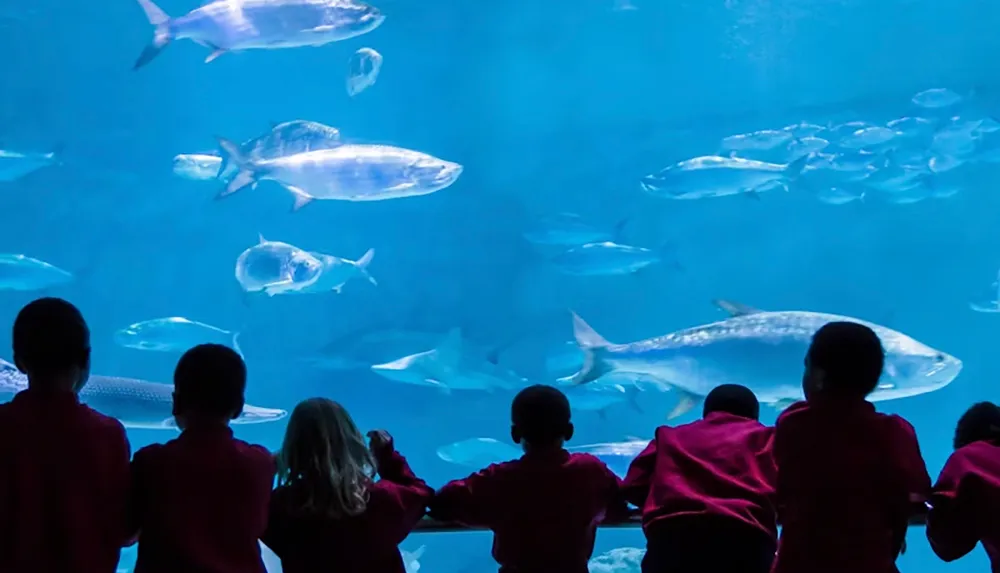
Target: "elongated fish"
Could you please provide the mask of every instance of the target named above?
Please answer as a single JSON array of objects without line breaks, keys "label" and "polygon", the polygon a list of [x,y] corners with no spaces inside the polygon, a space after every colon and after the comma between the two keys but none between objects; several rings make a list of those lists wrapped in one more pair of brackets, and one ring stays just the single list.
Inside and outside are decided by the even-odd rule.
[{"label": "elongated fish", "polygon": [[207,343],[215,343],[229,346],[242,355],[239,345],[239,333],[221,329],[217,327],[182,317],[166,317],[134,323],[115,332],[115,340],[118,345],[132,349],[166,352],[183,352],[198,344]]},{"label": "elongated fish", "polygon": [[37,170],[58,163],[56,152],[40,153],[21,152],[0,149],[0,181],[5,182],[14,181]]},{"label": "elongated fish", "polygon": [[0,290],[31,291],[43,289],[67,283],[73,280],[73,275],[67,271],[43,261],[21,254],[0,254]]},{"label": "elongated fish", "polygon": [[225,52],[253,49],[275,49],[308,46],[319,46],[361,35],[375,29],[385,20],[378,8],[353,0],[218,0],[210,1],[183,16],[171,18],[151,0],[138,0],[154,30],[154,39],[137,60],[133,69],[138,69],[149,63],[173,40],[188,39],[213,50],[205,61],[210,62]]},{"label": "elongated fish", "polygon": [[[119,377],[92,375],[79,394],[81,401],[103,414],[116,418],[127,428],[146,429],[176,429],[172,409],[173,385]],[[18,371],[13,364],[0,359],[0,400],[7,401],[15,394],[27,387],[27,377]],[[242,413],[232,424],[253,424],[277,421],[287,416],[287,410],[257,407],[247,404]]]},{"label": "elongated fish", "polygon": [[574,247],[556,256],[553,260],[554,264],[564,273],[576,276],[586,276],[619,275],[631,274],[653,264],[658,263],[662,260],[661,254],[653,250],[642,247],[618,244],[610,241],[598,243],[592,243]]},{"label": "elongated fish", "polygon": [[295,195],[295,211],[316,199],[351,201],[376,201],[430,194],[450,186],[457,180],[463,169],[461,165],[440,159],[421,152],[386,145],[349,144],[269,159],[255,160],[243,154],[241,148],[233,142],[220,138],[219,143],[224,153],[240,170],[219,197],[225,197],[262,180],[274,180]]},{"label": "elongated fish", "polygon": [[804,397],[801,386],[802,362],[814,333],[827,322],[848,321],[863,324],[873,329],[881,340],[886,352],[885,369],[878,388],[868,399],[878,401],[909,397],[934,391],[951,383],[960,373],[963,363],[953,356],[932,348],[902,333],[855,318],[805,311],[766,312],[724,301],[716,303],[732,315],[729,319],[627,344],[613,344],[602,337],[579,317],[574,314],[574,334],[578,344],[585,353],[584,364],[573,380],[577,385],[593,381],[608,373],[620,371],[647,374],[669,382],[683,394],[671,417],[679,416],[689,410],[715,387],[722,384],[741,384],[751,389],[761,402],[781,408]]},{"label": "elongated fish", "polygon": [[685,200],[727,196],[748,193],[754,194],[779,188],[787,188],[788,182],[799,175],[811,156],[805,155],[788,164],[783,165],[735,157],[706,156],[679,162],[643,179],[640,184],[646,192],[658,197]]}]

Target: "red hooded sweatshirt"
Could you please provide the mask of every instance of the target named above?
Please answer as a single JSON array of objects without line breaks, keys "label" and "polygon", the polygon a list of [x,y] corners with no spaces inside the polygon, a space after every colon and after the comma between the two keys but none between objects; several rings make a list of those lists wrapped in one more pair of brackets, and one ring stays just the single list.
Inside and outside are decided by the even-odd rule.
[{"label": "red hooded sweatshirt", "polygon": [[657,525],[676,519],[701,516],[727,517],[758,530],[773,539],[777,537],[773,500],[776,471],[772,454],[773,429],[753,420],[721,412],[715,412],[698,421],[676,427],[662,426],[657,429],[654,438],[631,464],[623,486],[627,501],[643,509],[643,529],[648,532]]},{"label": "red hooded sweatshirt", "polygon": [[793,404],[777,419],[774,450],[778,469],[777,498],[778,514],[782,529],[778,552],[773,569],[774,573],[897,573],[895,560],[905,535],[913,505],[926,499],[930,489],[930,482],[913,427],[901,417],[877,413],[873,405],[865,400],[827,397]]},{"label": "red hooded sweatshirt", "polygon": [[1000,512],[1000,446],[995,442],[979,441],[965,446],[955,451],[947,461],[934,488],[931,499],[932,508],[928,515],[926,533],[934,552],[945,561],[955,561],[972,551],[978,542],[982,543],[991,561],[993,573],[1000,573],[1000,531],[996,517]]},{"label": "red hooded sweatshirt", "polygon": [[303,514],[299,511],[304,495],[298,484],[279,487],[272,494],[268,526],[262,540],[281,559],[284,573],[316,573],[322,571],[335,571],[339,573],[404,573],[405,569],[398,547],[424,515],[426,507],[433,494],[433,489],[413,474],[404,457],[394,450],[376,460],[380,479],[370,487],[367,506],[364,512],[356,516],[337,519]]}]

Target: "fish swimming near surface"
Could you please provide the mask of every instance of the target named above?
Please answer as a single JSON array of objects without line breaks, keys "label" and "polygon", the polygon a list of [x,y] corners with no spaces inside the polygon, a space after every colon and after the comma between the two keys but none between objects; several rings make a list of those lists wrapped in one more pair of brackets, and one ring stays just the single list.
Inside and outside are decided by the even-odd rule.
[{"label": "fish swimming near surface", "polygon": [[208,154],[179,154],[174,157],[173,162],[173,172],[180,177],[191,180],[214,180],[219,174],[222,161],[221,156]]},{"label": "fish swimming near surface", "polygon": [[950,384],[962,370],[961,360],[924,344],[900,332],[855,318],[805,311],[766,312],[725,301],[716,302],[733,316],[725,320],[675,332],[655,338],[624,344],[609,343],[578,316],[574,315],[574,334],[578,344],[585,353],[584,365],[572,380],[578,384],[585,384],[611,372],[631,372],[645,374],[667,381],[682,395],[670,417],[676,417],[688,411],[715,387],[722,384],[739,384],[750,388],[762,402],[780,409],[804,397],[801,386],[802,362],[814,333],[827,322],[840,321],[860,323],[873,329],[882,341],[886,356],[884,373],[877,388],[867,399],[877,401],[910,397],[934,391]]},{"label": "fish swimming near surface", "polygon": [[244,291],[249,293],[262,292],[270,296],[295,292],[309,287],[319,280],[324,267],[323,262],[307,252],[288,243],[269,241],[260,234],[258,244],[247,249],[237,258],[235,276]]},{"label": "fish swimming near surface", "polygon": [[664,257],[661,253],[647,248],[620,244],[609,241],[598,243],[592,243],[574,247],[554,257],[553,262],[562,273],[577,276],[625,275],[634,273],[644,268],[662,261]]},{"label": "fish swimming near surface", "polygon": [[516,459],[521,456],[521,450],[507,443],[491,438],[470,438],[437,448],[437,456],[444,461],[466,467],[479,469],[494,464]]},{"label": "fish swimming near surface", "polygon": [[[127,378],[97,375],[91,375],[88,382],[79,393],[80,400],[97,411],[117,419],[127,428],[144,429],[177,429],[172,413],[174,385]],[[27,377],[9,362],[0,359],[0,400],[7,401],[20,391],[27,388]],[[286,410],[253,406],[247,404],[238,418],[230,422],[234,424],[254,424],[272,422],[285,418],[288,414]]]},{"label": "fish swimming near surface", "polygon": [[239,333],[221,329],[217,327],[182,317],[166,317],[136,323],[121,329],[115,333],[115,342],[121,346],[141,350],[168,352],[183,352],[198,344],[211,343],[229,346],[242,355],[239,345]]},{"label": "fish swimming near surface", "polygon": [[385,145],[345,144],[329,149],[316,150],[269,159],[256,160],[245,155],[236,143],[220,138],[219,142],[224,154],[240,169],[219,197],[225,197],[262,180],[274,180],[295,195],[294,211],[317,199],[348,201],[377,201],[430,194],[451,186],[462,173],[462,166],[421,152]]},{"label": "fish swimming near surface", "polygon": [[456,328],[451,330],[440,345],[434,349],[410,355],[385,363],[373,365],[370,370],[389,380],[401,383],[435,388],[447,394],[454,390],[510,390],[522,388],[527,385],[527,380],[495,363],[486,357],[464,351],[464,344],[461,330]]},{"label": "fish swimming near surface", "polygon": [[[267,160],[310,151],[336,147],[342,144],[340,131],[333,127],[317,122],[305,120],[294,120],[274,124],[268,132],[248,140],[239,145],[241,154],[249,160],[254,161]],[[220,157],[221,164],[218,170],[218,179],[228,182],[237,174],[238,168],[226,157]]]},{"label": "fish swimming near surface", "polygon": [[308,286],[294,292],[302,294],[325,292],[333,292],[340,294],[346,283],[355,278],[363,278],[376,287],[378,281],[369,273],[368,268],[374,258],[375,250],[370,248],[356,261],[316,252],[308,253],[323,263],[319,278]]},{"label": "fish swimming near surface", "polygon": [[58,164],[57,152],[40,153],[22,152],[0,149],[0,182],[12,182],[42,168]]},{"label": "fish swimming near surface", "polygon": [[641,180],[641,187],[653,196],[680,200],[688,200],[746,194],[756,197],[759,193],[780,188],[787,190],[788,183],[799,176],[812,154],[803,156],[788,164],[783,165],[736,157],[705,156],[679,162]]},{"label": "fish swimming near surface", "polygon": [[74,279],[73,274],[49,263],[20,254],[0,254],[0,290],[27,291],[36,291],[68,283]]},{"label": "fish swimming near surface", "polygon": [[275,49],[322,45],[355,37],[374,30],[384,21],[384,16],[377,8],[356,0],[211,0],[181,17],[171,18],[151,0],[137,0],[154,30],[153,41],[141,54],[132,69],[138,69],[149,63],[173,40],[188,39],[213,50],[205,61],[210,62],[226,52],[254,49]]}]

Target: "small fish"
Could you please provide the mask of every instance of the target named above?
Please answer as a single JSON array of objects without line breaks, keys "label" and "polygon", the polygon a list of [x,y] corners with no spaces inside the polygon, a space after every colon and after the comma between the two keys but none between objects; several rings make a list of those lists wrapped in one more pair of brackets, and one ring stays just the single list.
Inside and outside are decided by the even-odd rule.
[{"label": "small fish", "polygon": [[298,291],[307,288],[319,280],[324,267],[323,262],[305,251],[287,243],[268,241],[261,235],[257,244],[241,253],[236,262],[235,277],[245,292],[263,292],[270,296]]},{"label": "small fish", "polygon": [[966,160],[960,157],[957,157],[945,155],[934,155],[928,159],[926,166],[932,173],[945,173],[966,164]]},{"label": "small fish", "polygon": [[966,120],[960,117],[954,117],[944,126],[935,133],[931,146],[932,150],[940,155],[961,156],[969,156],[975,152],[977,143],[982,137],[976,134],[980,124],[978,120]]},{"label": "small fish", "polygon": [[920,138],[930,136],[934,129],[935,123],[931,120],[920,117],[904,117],[887,122],[886,127],[900,134],[899,137],[912,138]]},{"label": "small fish", "polygon": [[918,184],[906,189],[897,191],[887,192],[883,197],[887,202],[898,205],[911,205],[925,200],[931,196],[931,192],[926,186]]},{"label": "small fish", "polygon": [[218,176],[222,162],[222,158],[216,155],[202,154],[179,154],[173,158],[173,172],[177,175],[183,178],[193,180],[209,180],[214,179]]},{"label": "small fish", "polygon": [[346,80],[346,87],[348,95],[352,97],[360,93],[375,84],[382,65],[383,59],[382,55],[370,48],[360,48],[350,59],[348,65],[348,74]]},{"label": "small fish", "polygon": [[400,553],[403,561],[405,573],[418,573],[421,567],[419,560],[421,559],[426,549],[426,545],[422,545],[412,552],[400,549]]},{"label": "small fish", "polygon": [[927,175],[926,171],[894,165],[890,165],[885,168],[879,170],[863,181],[866,186],[879,191],[894,193],[909,191],[924,184]]},{"label": "small fish", "polygon": [[167,317],[139,322],[119,330],[115,334],[115,342],[121,346],[141,350],[168,352],[183,352],[198,344],[209,343],[228,345],[242,355],[238,342],[240,334],[218,328],[214,326],[181,317]]},{"label": "small fish", "polygon": [[825,139],[817,137],[811,136],[793,140],[787,145],[787,155],[786,162],[793,162],[803,157],[819,153],[829,146],[829,141]]},{"label": "small fish", "polygon": [[662,255],[654,250],[606,241],[599,243],[591,243],[572,248],[554,258],[553,263],[563,272],[570,275],[583,276],[623,275],[632,273],[663,260]]},{"label": "small fish", "polygon": [[0,254],[0,290],[27,291],[35,291],[69,283],[74,279],[72,274],[49,263],[20,254]]},{"label": "small fish", "polygon": [[332,291],[340,295],[345,284],[353,278],[363,278],[373,285],[377,286],[377,281],[367,270],[374,257],[375,249],[369,249],[362,257],[355,261],[321,253],[313,252],[308,253],[323,263],[319,278],[306,287],[295,292],[303,294]]},{"label": "small fish", "polygon": [[345,144],[329,149],[317,150],[269,159],[255,160],[244,155],[239,146],[227,140],[219,139],[223,151],[240,170],[219,197],[225,197],[262,180],[275,180],[295,196],[294,211],[317,199],[351,201],[377,201],[430,194],[452,185],[462,173],[463,166],[419,152],[385,145]]},{"label": "small fish", "polygon": [[826,138],[831,141],[839,141],[848,136],[860,130],[873,126],[872,123],[865,121],[851,121],[831,126],[829,129],[829,134]]},{"label": "small fish", "polygon": [[912,101],[917,106],[928,109],[936,109],[950,107],[960,102],[963,98],[956,93],[946,88],[935,88],[923,91],[913,96]]},{"label": "small fish", "polygon": [[0,149],[0,182],[11,182],[38,170],[58,163],[56,152],[40,153],[20,152]]},{"label": "small fish", "polygon": [[839,145],[845,149],[856,149],[854,150],[879,148],[884,146],[892,141],[901,134],[891,128],[878,126],[870,126],[855,131],[840,140]]},{"label": "small fish", "polygon": [[1000,313],[1000,272],[998,272],[996,281],[991,284],[990,291],[991,300],[983,302],[975,302],[969,304],[972,311],[983,313]]},{"label": "small fish", "polygon": [[391,381],[407,384],[435,388],[446,394],[450,394],[452,390],[511,390],[521,388],[527,385],[527,380],[512,372],[501,367],[487,357],[469,354],[464,351],[465,344],[460,329],[456,328],[451,330],[442,343],[434,349],[402,357],[387,363],[373,365],[370,370]]},{"label": "small fish", "polygon": [[723,139],[721,143],[721,150],[725,152],[735,152],[751,150],[756,150],[761,151],[774,149],[781,145],[785,144],[792,140],[794,136],[791,132],[782,130],[762,130],[754,132],[730,136]]},{"label": "small fish", "polygon": [[378,9],[355,0],[211,0],[181,17],[171,18],[151,0],[137,0],[154,30],[154,38],[137,60],[133,69],[138,69],[149,63],[173,40],[188,39],[213,50],[204,62],[210,62],[226,52],[253,49],[275,49],[322,45],[355,37],[369,32],[381,25],[385,18]]},{"label": "small fish", "polygon": [[[98,411],[119,420],[126,428],[145,429],[177,429],[173,414],[173,385],[128,378],[97,375],[92,375],[79,394],[81,401]],[[27,387],[27,377],[18,371],[15,365],[0,359],[0,399],[6,401]],[[240,415],[230,423],[242,425],[275,422],[288,416],[287,410],[259,407],[247,404]]]},{"label": "small fish", "polygon": [[787,188],[786,184],[800,174],[811,156],[801,158],[789,164],[782,165],[733,157],[706,156],[680,162],[642,179],[641,186],[647,192],[658,197],[684,200],[726,196],[747,193],[753,194],[781,187]]},{"label": "small fish", "polygon": [[839,187],[831,187],[821,188],[817,193],[817,199],[824,203],[832,205],[842,205],[858,201],[864,201],[865,195],[865,191],[863,187],[859,186],[843,186]]},{"label": "small fish", "polygon": [[519,458],[522,453],[516,448],[506,443],[490,438],[472,438],[439,447],[436,452],[438,457],[444,461],[465,467],[480,469],[495,464]]},{"label": "small fish", "polygon": [[585,222],[579,215],[572,213],[561,213],[541,218],[534,227],[524,233],[524,237],[530,242],[537,245],[556,246],[577,246],[585,244],[612,241],[621,231],[628,220],[620,221],[615,227],[615,232],[609,232],[595,227]]},{"label": "small fish", "polygon": [[676,417],[688,411],[717,385],[730,383],[745,385],[753,391],[761,402],[780,408],[803,398],[801,383],[801,365],[814,333],[825,324],[834,321],[856,322],[872,328],[880,338],[885,349],[886,367],[879,388],[867,398],[872,401],[896,399],[932,392],[950,384],[962,371],[962,362],[957,358],[925,345],[901,332],[854,318],[814,312],[794,311],[767,312],[726,301],[716,302],[732,316],[725,320],[678,331],[662,336],[626,344],[614,344],[603,338],[579,317],[574,315],[574,334],[579,346],[586,354],[584,365],[574,378],[575,383],[581,384],[596,380],[609,372],[620,371],[646,374],[668,381],[682,396],[670,417]]}]

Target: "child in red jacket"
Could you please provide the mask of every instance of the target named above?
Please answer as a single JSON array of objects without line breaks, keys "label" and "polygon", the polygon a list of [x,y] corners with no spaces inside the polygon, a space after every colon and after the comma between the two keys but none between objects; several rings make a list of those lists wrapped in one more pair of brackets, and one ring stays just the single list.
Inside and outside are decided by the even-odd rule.
[{"label": "child in red jacket", "polygon": [[274,473],[273,457],[266,449],[234,438],[228,422],[238,417],[243,409],[247,370],[240,355],[224,346],[205,343],[184,353],[175,370],[174,379],[173,414],[182,434],[167,443],[148,446],[139,450],[132,461],[133,491],[133,525],[140,535],[135,573],[177,573],[183,571],[206,573],[264,573],[258,541],[266,526],[268,505]]},{"label": "child in red jacket", "polygon": [[904,546],[908,522],[915,504],[923,503],[930,491],[930,482],[913,427],[900,416],[879,414],[866,398],[876,388],[884,366],[884,352],[877,334],[865,325],[847,322],[830,322],[814,334],[805,362],[803,385],[806,401],[791,405],[776,421],[774,449],[778,472],[776,492],[778,514],[782,527],[774,573],[896,573],[895,559]]},{"label": "child in red jacket", "polygon": [[703,420],[676,427],[661,426],[647,448],[632,462],[623,486],[627,501],[643,509],[643,527],[647,540],[647,551],[642,563],[643,573],[676,573],[718,571],[737,573],[769,573],[774,556],[777,534],[773,498],[776,473],[771,448],[774,429],[759,423],[759,402],[750,390],[740,385],[723,385],[712,390],[705,399]]},{"label": "child in red jacket", "polygon": [[[299,403],[291,416],[279,456],[279,484],[272,495],[268,528],[262,540],[280,558],[284,573],[314,573],[322,571],[336,571],[342,573],[405,573],[404,565],[398,546],[423,516],[433,490],[413,474],[404,458],[395,450],[392,437],[385,431],[369,431],[370,448],[349,414],[340,404],[324,398],[312,398]],[[376,471],[381,479],[375,482]]]},{"label": "child in red jacket", "polygon": [[[28,387],[17,394],[11,403],[0,405],[0,571],[7,573],[115,573],[122,545],[126,539],[130,449],[122,423],[96,412],[80,402],[77,395],[89,377],[91,347],[89,330],[78,309],[62,299],[42,298],[27,305],[18,315],[13,328],[13,356],[17,369],[26,374]],[[21,375],[4,363],[2,376],[16,378]]]},{"label": "child in red jacket", "polygon": [[980,541],[991,561],[993,573],[1000,572],[1000,522],[996,519],[1000,512],[1000,408],[989,402],[982,402],[972,406],[959,420],[954,439],[955,450],[946,463],[933,490],[927,522],[926,533],[934,552],[945,561],[954,561],[970,553]]},{"label": "child in red jacket", "polygon": [[450,482],[438,492],[431,504],[431,515],[437,519],[488,528],[494,532],[493,555],[502,572],[531,573],[588,573],[587,563],[593,551],[597,526],[610,509],[615,515],[624,514],[625,504],[619,490],[620,480],[598,458],[585,454],[569,454],[562,445],[573,436],[568,399],[558,389],[549,386],[537,385],[522,390],[514,399],[511,410],[511,436],[514,442],[523,446],[524,454],[520,459],[491,466],[462,480]]}]

